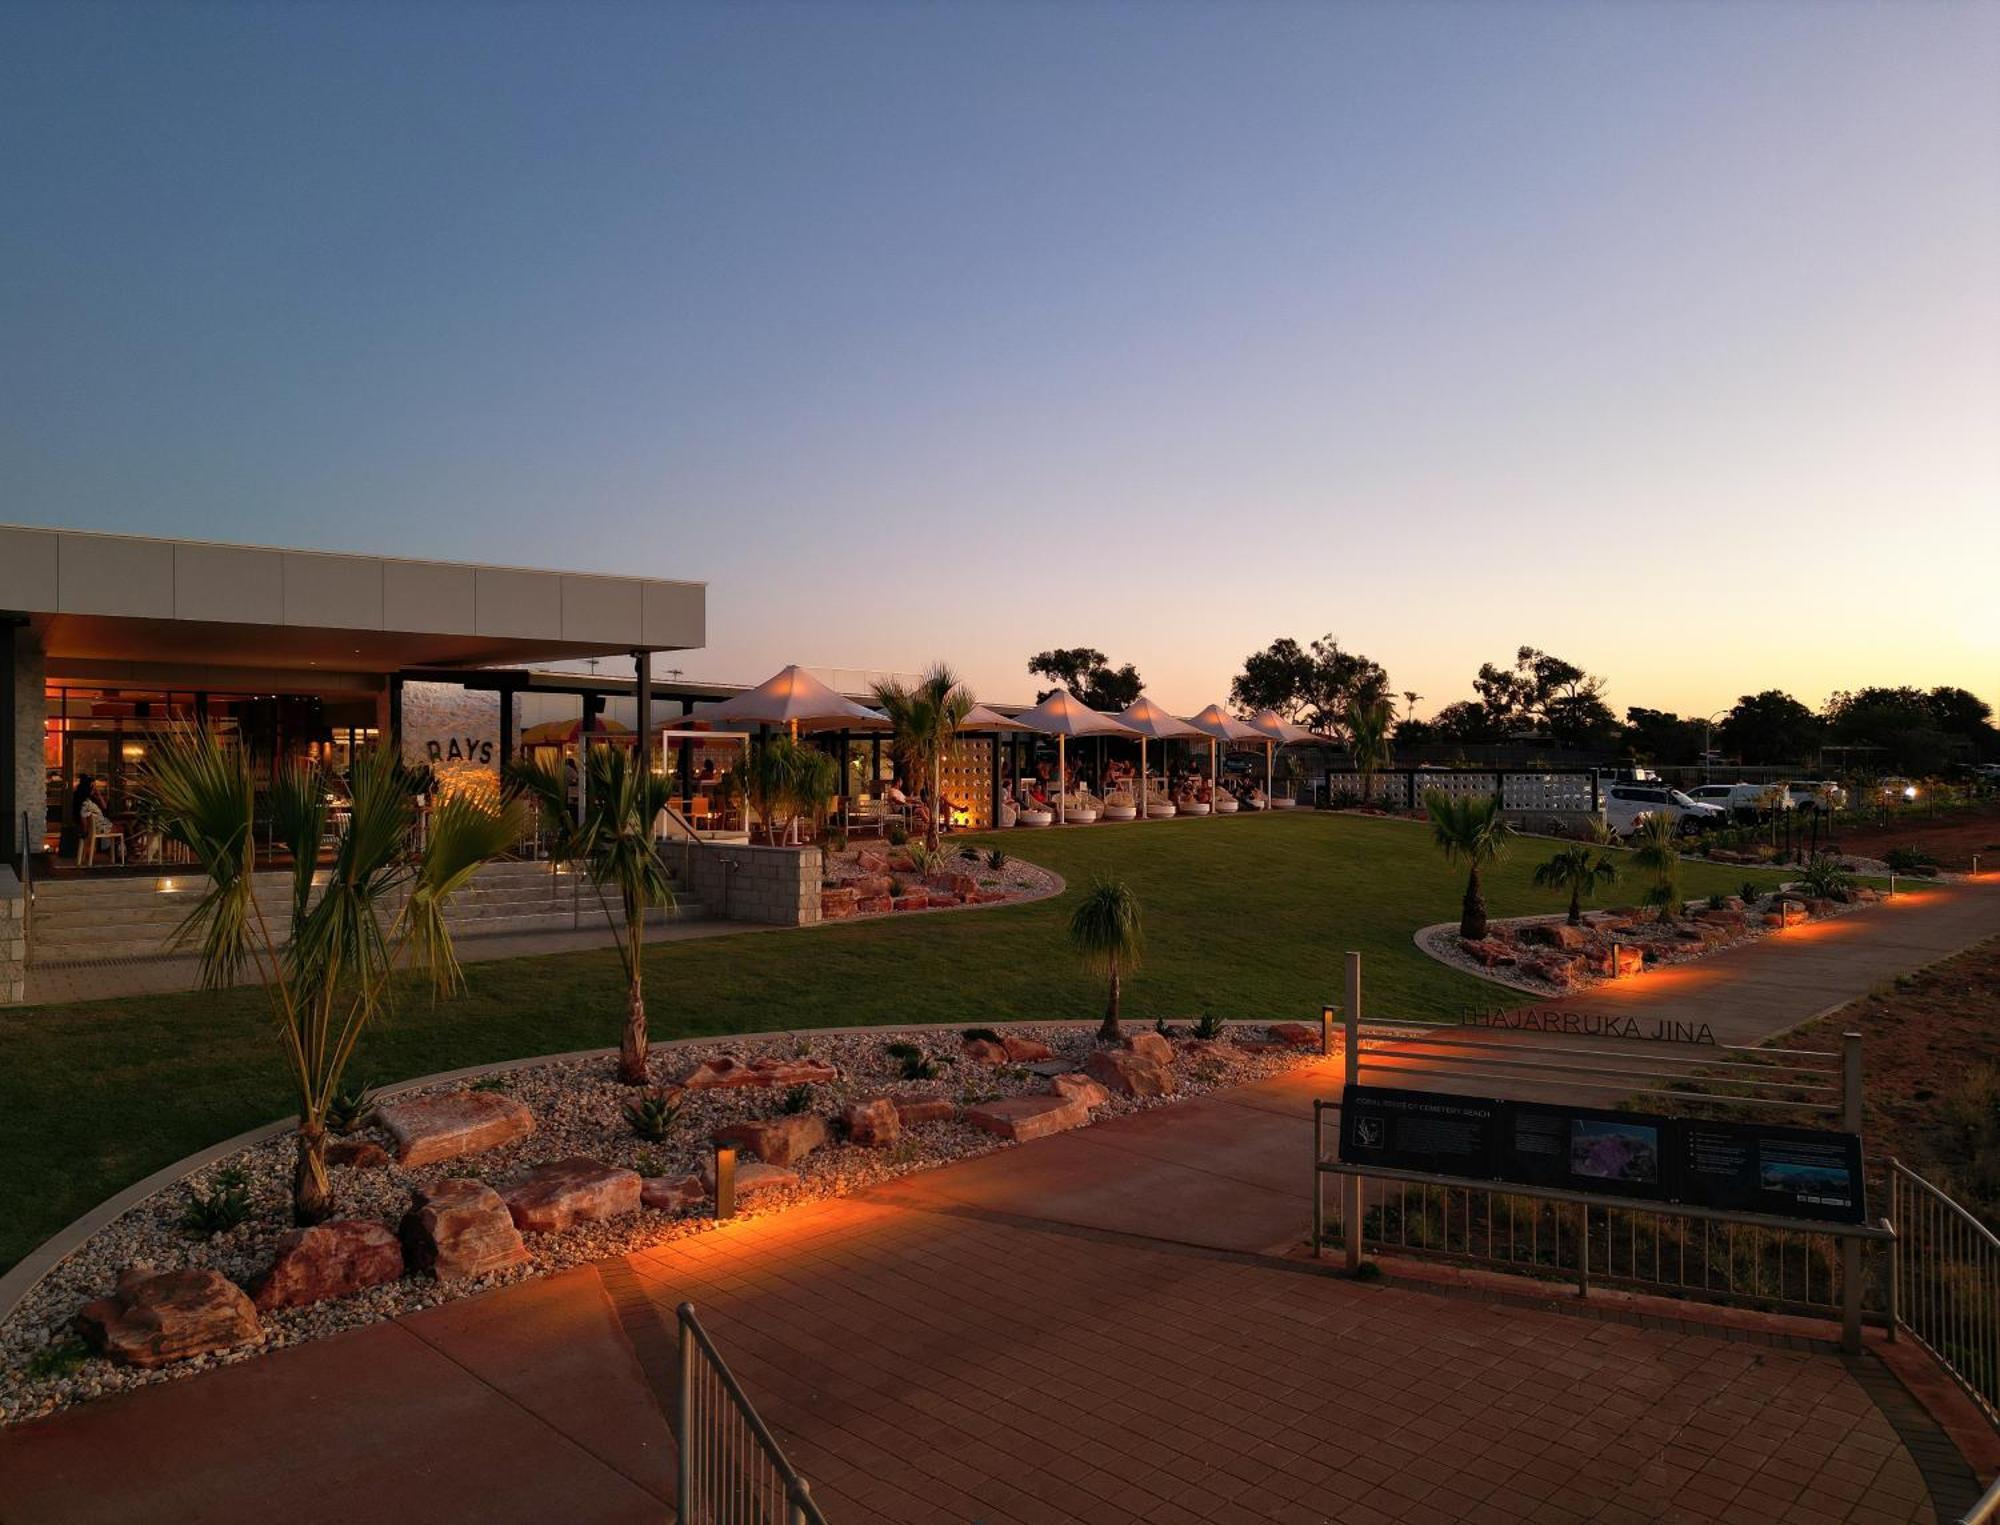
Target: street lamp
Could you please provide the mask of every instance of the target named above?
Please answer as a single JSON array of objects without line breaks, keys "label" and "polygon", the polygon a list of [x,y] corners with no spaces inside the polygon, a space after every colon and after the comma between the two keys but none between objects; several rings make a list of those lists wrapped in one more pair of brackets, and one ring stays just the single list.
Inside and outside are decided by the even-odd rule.
[{"label": "street lamp", "polygon": [[1732,706],[1716,712],[1704,720],[1704,752],[1703,757],[1704,783],[1710,782],[1712,766],[1712,729],[1715,719],[1730,713]]}]

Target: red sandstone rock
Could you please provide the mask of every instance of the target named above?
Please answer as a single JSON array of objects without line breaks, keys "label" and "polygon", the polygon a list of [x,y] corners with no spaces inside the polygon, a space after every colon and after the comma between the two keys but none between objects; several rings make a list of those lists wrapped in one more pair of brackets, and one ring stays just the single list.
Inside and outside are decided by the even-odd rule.
[{"label": "red sandstone rock", "polygon": [[906,1127],[926,1123],[950,1121],[957,1115],[957,1106],[947,1098],[897,1098],[895,1105],[901,1124]]},{"label": "red sandstone rock", "polygon": [[1089,1109],[1077,1100],[1056,1095],[1006,1097],[969,1108],[964,1115],[965,1122],[984,1131],[1018,1142],[1024,1142],[1084,1125],[1089,1121]]},{"label": "red sandstone rock", "polygon": [[448,1094],[380,1104],[375,1111],[376,1122],[390,1133],[397,1145],[397,1161],[406,1166],[429,1164],[489,1150],[533,1133],[535,1122],[532,1112],[518,1100],[495,1092],[468,1090]]},{"label": "red sandstone rock", "polygon": [[827,1142],[827,1131],[824,1119],[813,1113],[798,1113],[734,1124],[717,1131],[713,1136],[714,1142],[733,1145],[755,1156],[765,1164],[782,1167],[794,1164]]},{"label": "red sandstone rock", "polygon": [[1096,1049],[1085,1062],[1085,1073],[1114,1092],[1133,1097],[1160,1097],[1174,1094],[1177,1087],[1173,1071],[1138,1052],[1122,1049]]},{"label": "red sandstone rock", "polygon": [[1459,938],[1459,946],[1470,956],[1484,967],[1490,968],[1515,964],[1517,960],[1513,951],[1492,939],[1478,940]]},{"label": "red sandstone rock", "polygon": [[1054,1055],[1048,1045],[1035,1040],[1004,1034],[1001,1041],[1007,1061],[1019,1064],[1043,1062],[1051,1059]]},{"label": "red sandstone rock", "polygon": [[963,1053],[969,1062],[988,1065],[1000,1065],[1008,1062],[1009,1057],[1003,1043],[981,1038],[969,1038],[962,1040]]},{"label": "red sandstone rock", "polygon": [[727,1088],[746,1086],[790,1086],[798,1084],[824,1084],[838,1079],[838,1069],[815,1060],[764,1058],[748,1063],[733,1056],[723,1056],[697,1065],[680,1083],[688,1089]]},{"label": "red sandstone rock", "polygon": [[1583,928],[1569,926],[1565,921],[1530,925],[1521,929],[1520,937],[1523,942],[1530,942],[1566,951],[1580,951],[1587,944]]},{"label": "red sandstone rock", "polygon": [[889,863],[888,856],[878,850],[862,849],[857,854],[857,865],[865,875],[881,875],[886,873]]},{"label": "red sandstone rock", "polygon": [[925,888],[936,893],[946,894],[958,900],[975,894],[979,887],[976,876],[965,873],[945,871],[928,874],[924,879]]},{"label": "red sandstone rock", "polygon": [[1109,1104],[1111,1095],[1102,1084],[1082,1073],[1071,1073],[1052,1076],[1050,1082],[1050,1093],[1080,1104],[1087,1109]]},{"label": "red sandstone rock", "polygon": [[850,1104],[841,1112],[841,1122],[848,1141],[857,1145],[875,1147],[894,1144],[900,1136],[901,1121],[896,1103],[885,1097],[876,1097]]},{"label": "red sandstone rock", "polygon": [[829,920],[850,918],[857,913],[858,897],[852,888],[823,889],[821,893],[821,918]]},{"label": "red sandstone rock", "polygon": [[350,1295],[369,1287],[400,1279],[404,1270],[404,1254],[395,1233],[381,1222],[347,1218],[287,1232],[276,1243],[276,1259],[253,1288],[253,1302],[260,1311],[305,1305]]},{"label": "red sandstone rock", "polygon": [[[798,1185],[798,1176],[794,1171],[752,1159],[739,1159],[735,1168],[735,1191],[739,1198]],[[712,1194],[715,1189],[715,1169],[713,1156],[702,1162],[701,1179],[707,1192]]]},{"label": "red sandstone rock", "polygon": [[416,1191],[411,1212],[402,1222],[401,1236],[409,1266],[432,1271],[440,1281],[491,1274],[524,1263],[530,1257],[503,1199],[481,1181],[456,1177]]},{"label": "red sandstone rock", "polygon": [[538,1166],[497,1188],[516,1227],[526,1232],[558,1232],[580,1222],[603,1220],[635,1212],[640,1205],[641,1177],[633,1170],[613,1167],[587,1157],[575,1156]]},{"label": "red sandstone rock", "polygon": [[256,1309],[246,1294],[218,1270],[188,1269],[157,1273],[137,1265],[120,1273],[114,1295],[87,1303],[75,1318],[79,1333],[115,1362],[151,1369],[174,1361],[234,1347],[258,1339],[261,1331]]},{"label": "red sandstone rock", "polygon": [[1321,1041],[1321,1030],[1307,1024],[1298,1022],[1285,1022],[1268,1025],[1267,1037],[1271,1041],[1299,1048],[1317,1047]]},{"label": "red sandstone rock", "polygon": [[862,897],[857,900],[856,909],[858,914],[878,914],[890,912],[894,909],[894,902],[887,894],[878,896]]},{"label": "red sandstone rock", "polygon": [[853,889],[858,896],[864,899],[893,895],[893,879],[885,874],[877,874],[850,880],[848,887]]},{"label": "red sandstone rock", "polygon": [[389,1155],[381,1146],[371,1141],[358,1139],[335,1139],[328,1142],[325,1160],[329,1166],[356,1168],[385,1168],[389,1163]]},{"label": "red sandstone rock", "polygon": [[640,1195],[641,1206],[658,1211],[677,1212],[699,1205],[706,1199],[707,1189],[698,1173],[676,1177],[655,1177],[642,1179]]},{"label": "red sandstone rock", "polygon": [[1637,974],[1643,971],[1645,960],[1643,948],[1635,944],[1615,944],[1612,950],[1614,962],[1612,974],[1619,977]]},{"label": "red sandstone rock", "polygon": [[1159,1033],[1150,1031],[1140,1031],[1127,1036],[1123,1041],[1123,1049],[1165,1067],[1171,1066],[1174,1058],[1174,1052],[1170,1041]]},{"label": "red sandstone rock", "polygon": [[926,891],[917,893],[908,893],[894,898],[892,903],[894,911],[903,912],[930,909],[932,901],[931,896]]}]

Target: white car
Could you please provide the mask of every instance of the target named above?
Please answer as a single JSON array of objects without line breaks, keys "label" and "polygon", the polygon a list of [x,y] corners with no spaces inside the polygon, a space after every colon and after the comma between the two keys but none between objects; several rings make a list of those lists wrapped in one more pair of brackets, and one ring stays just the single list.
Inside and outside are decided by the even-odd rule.
[{"label": "white car", "polygon": [[1788,790],[1776,785],[1740,782],[1702,785],[1686,791],[1695,803],[1715,805],[1730,815],[1742,819],[1758,819],[1777,811],[1795,809],[1795,803]]},{"label": "white car", "polygon": [[1727,820],[1728,811],[1714,804],[1697,802],[1681,791],[1658,784],[1615,784],[1605,791],[1603,805],[1607,825],[1614,834],[1621,837],[1631,835],[1647,817],[1663,813],[1669,816],[1683,833],[1698,831],[1709,825],[1721,824]]},{"label": "white car", "polygon": [[1788,782],[1785,786],[1796,808],[1807,811],[1843,809],[1847,802],[1847,792],[1837,782],[1829,780],[1800,780]]}]

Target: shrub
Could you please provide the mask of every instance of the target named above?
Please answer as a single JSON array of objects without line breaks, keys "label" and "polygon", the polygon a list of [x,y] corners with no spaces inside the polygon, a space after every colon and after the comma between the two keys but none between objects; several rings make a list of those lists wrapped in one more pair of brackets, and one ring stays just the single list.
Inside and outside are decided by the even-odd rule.
[{"label": "shrub", "polygon": [[892,822],[886,829],[886,839],[891,846],[901,847],[906,845],[909,841],[908,829],[898,822]]},{"label": "shrub", "polygon": [[482,1092],[509,1092],[512,1087],[512,1078],[506,1075],[488,1075],[474,1082],[469,1089]]},{"label": "shrub", "polygon": [[1004,850],[995,848],[986,854],[986,863],[989,869],[996,871],[1004,869],[1008,861],[1008,855]]},{"label": "shrub", "polygon": [[626,1104],[623,1110],[628,1124],[635,1135],[650,1142],[665,1142],[676,1130],[686,1103],[679,1096],[665,1091],[654,1090]]},{"label": "shrub", "polygon": [[1710,894],[1707,901],[1708,908],[1715,910],[1722,910],[1727,908],[1728,896],[1719,891]]},{"label": "shrub", "polygon": [[780,1110],[783,1115],[800,1115],[810,1110],[813,1099],[813,1087],[809,1084],[802,1083],[791,1086],[786,1092],[781,1102]]},{"label": "shrub", "polygon": [[1883,860],[1891,870],[1899,874],[1923,876],[1934,876],[1938,870],[1937,860],[1916,848],[1899,845],[1888,850],[1883,856]]},{"label": "shrub", "polygon": [[91,1354],[89,1346],[80,1338],[72,1337],[59,1342],[53,1342],[36,1351],[26,1364],[26,1374],[30,1380],[57,1378],[69,1375],[81,1367]]},{"label": "shrub", "polygon": [[1849,899],[1853,885],[1853,875],[1841,866],[1834,854],[1823,852],[1814,856],[1801,871],[1799,882],[1807,894],[1814,897],[1842,901]]},{"label": "shrub", "polygon": [[849,844],[848,833],[844,830],[835,830],[829,833],[827,840],[827,846],[830,851],[837,852],[844,852],[848,850]]},{"label": "shrub", "polygon": [[326,1116],[327,1126],[332,1133],[343,1136],[352,1134],[372,1120],[374,1109],[373,1092],[368,1084],[364,1083],[337,1093],[329,1102]]},{"label": "shrub", "polygon": [[1224,1021],[1210,1012],[1203,1012],[1195,1025],[1194,1032],[1198,1039],[1213,1041],[1222,1037],[1224,1032]]},{"label": "shrub", "polygon": [[923,1051],[919,1046],[905,1041],[894,1041],[885,1045],[885,1052],[891,1058],[901,1061],[923,1058]]},{"label": "shrub", "polygon": [[190,1203],[181,1217],[181,1227],[208,1238],[230,1230],[247,1220],[251,1209],[247,1188],[247,1178],[241,1169],[229,1167],[215,1173],[213,1186],[208,1192],[192,1191]]},{"label": "shrub", "polygon": [[979,849],[970,845],[965,845],[959,851],[959,857],[963,860],[975,863],[979,861],[981,855]]},{"label": "shrub", "polygon": [[1739,896],[1748,904],[1755,904],[1761,897],[1763,892],[1760,886],[1753,882],[1745,880],[1739,887]]},{"label": "shrub", "polygon": [[636,1155],[633,1168],[643,1177],[657,1177],[665,1174],[667,1168],[666,1161],[659,1155],[649,1150],[642,1150]]},{"label": "shrub", "polygon": [[892,876],[890,881],[891,895],[900,898],[905,894],[908,886],[906,880],[899,876]]},{"label": "shrub", "polygon": [[913,1081],[933,1079],[938,1075],[938,1067],[935,1062],[919,1053],[913,1053],[902,1060],[901,1075],[903,1079]]}]

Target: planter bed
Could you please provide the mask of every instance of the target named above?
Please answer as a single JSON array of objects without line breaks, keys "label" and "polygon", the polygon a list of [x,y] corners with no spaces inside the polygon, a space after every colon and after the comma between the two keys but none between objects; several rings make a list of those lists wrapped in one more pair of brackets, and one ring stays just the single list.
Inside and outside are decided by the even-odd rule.
[{"label": "planter bed", "polygon": [[[532,1112],[534,1131],[480,1152],[411,1167],[393,1163],[399,1140],[372,1123],[340,1142],[376,1146],[391,1162],[330,1168],[336,1218],[397,1231],[418,1191],[463,1178],[505,1190],[526,1172],[558,1162],[618,1188],[596,1202],[612,1215],[542,1232],[548,1194],[509,1193],[526,1255],[506,1270],[446,1282],[414,1269],[348,1296],[261,1312],[246,1343],[145,1369],[82,1353],[71,1333],[80,1308],[108,1294],[124,1269],[213,1271],[247,1290],[268,1270],[288,1230],[294,1135],[283,1131],[208,1163],[142,1201],[77,1245],[0,1320],[0,1423],[19,1423],[98,1396],[253,1358],[258,1354],[711,1228],[712,1197],[686,1178],[699,1172],[717,1130],[780,1119],[788,1085],[690,1084],[680,1093],[684,1109],[669,1141],[651,1144],[633,1134],[623,1108],[645,1091],[616,1083],[610,1054],[505,1067],[488,1081],[492,1107]],[[763,1213],[1006,1147],[1006,1140],[965,1120],[968,1107],[992,1104],[985,1127],[1009,1128],[1012,1113],[1039,1115],[1063,1106],[1048,1071],[1081,1067],[1095,1050],[1093,1022],[1005,1027],[1005,1046],[971,1044],[954,1028],[766,1035],[655,1047],[650,1068],[656,1086],[673,1086],[701,1075],[741,1078],[759,1061],[835,1077],[807,1087],[805,1111],[789,1124],[828,1141],[785,1165],[797,1178],[751,1195],[745,1179],[765,1170],[748,1144],[739,1156],[739,1214]],[[1304,1031],[1237,1028],[1237,1036],[1277,1042],[1171,1043],[1178,1097],[1244,1083],[1317,1058],[1316,1049],[1286,1046]],[[209,1191],[230,1171],[240,1172],[251,1208],[245,1222],[209,1238],[181,1226],[195,1191]],[[871,1145],[845,1140],[838,1121],[848,1105],[883,1096],[910,1106],[910,1121],[892,1124],[893,1140]],[[1110,1094],[1058,1119],[1065,1128],[1168,1103],[1172,1098]],[[903,1061],[886,1053],[890,1042],[913,1044],[938,1071],[934,1078],[903,1079]],[[469,1091],[464,1075],[395,1093],[391,1106]],[[638,1172],[657,1201],[680,1197],[669,1210],[629,1205],[635,1187],[627,1171]],[[1119,1062],[1145,1068],[1135,1055],[1118,1049]],[[1128,1021],[1127,1035],[1152,1032]]]},{"label": "planter bed", "polygon": [[990,867],[984,850],[967,859],[947,838],[940,858],[929,874],[918,874],[904,847],[864,845],[837,852],[829,850],[823,856],[822,919],[826,922],[850,921],[912,912],[1023,903],[1061,893],[1064,880],[1047,869],[1009,856],[1001,868]]}]

